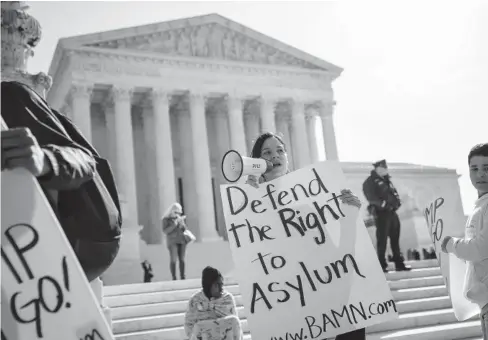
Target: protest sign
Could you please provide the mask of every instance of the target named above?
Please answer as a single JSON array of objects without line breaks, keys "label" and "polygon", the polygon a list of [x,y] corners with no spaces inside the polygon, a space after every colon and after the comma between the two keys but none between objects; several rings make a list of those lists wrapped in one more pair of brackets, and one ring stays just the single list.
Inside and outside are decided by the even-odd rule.
[{"label": "protest sign", "polygon": [[227,232],[235,266],[234,272],[242,294],[252,337],[261,340],[322,339],[397,318],[398,314],[393,298],[362,219],[357,208],[341,203],[339,196],[342,189],[348,188],[339,162],[323,162],[306,167],[270,182],[261,184],[259,189],[245,184],[220,186]]},{"label": "protest sign", "polygon": [[454,201],[450,198],[453,196],[446,193],[446,195],[439,196],[429,202],[424,210],[424,214],[429,234],[432,241],[445,283],[448,289],[456,318],[460,321],[466,320],[479,313],[479,307],[465,298],[463,292],[464,282],[467,266],[465,262],[452,254],[447,254],[441,251],[441,247],[442,241],[445,236],[455,236],[459,234],[459,230],[463,227],[462,219],[457,216]]},{"label": "protest sign", "polygon": [[79,263],[47,200],[36,179],[29,173],[22,169],[2,171],[1,204],[1,254],[2,262],[1,266],[2,280],[1,292],[2,320],[1,340],[35,339],[58,340],[113,340],[113,336]]}]

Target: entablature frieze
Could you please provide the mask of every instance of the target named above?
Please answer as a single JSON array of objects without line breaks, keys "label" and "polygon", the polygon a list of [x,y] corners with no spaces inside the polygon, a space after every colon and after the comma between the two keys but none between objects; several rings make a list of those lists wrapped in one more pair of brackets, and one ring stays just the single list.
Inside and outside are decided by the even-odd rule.
[{"label": "entablature frieze", "polygon": [[[165,87],[162,93],[166,93],[176,96],[185,96],[188,94],[198,94],[210,98],[238,98],[246,100],[264,101],[266,102],[271,101],[276,103],[281,102],[286,102],[296,98],[300,101],[310,105],[320,106],[322,102],[333,102],[332,93],[327,91],[280,88],[269,86],[256,86],[252,88],[242,88],[236,93],[230,84],[209,84],[195,83],[175,79],[174,81],[168,80],[167,84],[171,84],[171,88]],[[110,77],[104,77],[88,74],[82,74],[72,73],[72,82],[80,81],[89,82],[102,85],[99,87],[133,87],[138,93],[152,91],[153,88],[159,91],[162,82],[159,80],[145,78],[136,83],[127,78],[117,79]]]},{"label": "entablature frieze", "polygon": [[234,61],[218,60],[213,59],[211,60],[195,57],[163,55],[158,53],[146,51],[134,51],[110,49],[104,50],[85,46],[83,47],[75,47],[71,48],[65,52],[71,56],[75,55],[85,57],[99,59],[108,59],[115,61],[143,62],[161,65],[168,65],[172,67],[183,67],[187,69],[202,68],[217,70],[226,70],[259,73],[264,73],[278,75],[283,75],[287,74],[296,75],[302,75],[306,74],[318,79],[324,79],[330,81],[335,77],[331,73],[325,70],[312,69],[290,66],[285,66],[269,64],[257,64]]},{"label": "entablature frieze", "polygon": [[281,87],[312,89],[317,88],[324,90],[331,89],[331,76],[325,71],[312,71],[304,69],[281,67],[274,67],[267,65],[250,65],[226,62],[195,60],[190,58],[180,59],[163,56],[140,56],[113,54],[114,51],[85,51],[84,49],[74,51],[71,58],[72,70],[76,72],[102,74],[117,76],[134,77],[163,78],[176,74],[180,77],[206,79],[210,81],[216,81],[216,75],[219,81],[236,81],[243,82],[248,81],[250,85],[259,82],[271,82]]}]

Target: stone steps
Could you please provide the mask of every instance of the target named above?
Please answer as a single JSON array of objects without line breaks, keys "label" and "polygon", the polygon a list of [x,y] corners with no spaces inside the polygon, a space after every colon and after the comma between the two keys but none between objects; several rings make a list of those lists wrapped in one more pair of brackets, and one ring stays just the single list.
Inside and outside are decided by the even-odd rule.
[{"label": "stone steps", "polygon": [[[479,340],[481,335],[479,318],[459,323],[454,316],[450,300],[436,261],[429,261],[417,261],[409,263],[414,269],[409,272],[394,272],[386,274],[387,279],[400,314],[399,319],[367,328],[367,340],[393,339],[446,340]],[[114,335],[117,340],[184,340],[185,336],[183,327],[184,316],[189,298],[200,289],[201,281],[197,279],[182,281],[162,282],[105,287],[104,302],[111,308]],[[234,279],[228,277],[225,288],[234,295],[246,340],[250,340],[249,329],[247,322],[247,312],[244,308],[238,285]]]},{"label": "stone steps", "polygon": [[[128,306],[112,308],[111,311],[112,318],[116,320],[122,320],[155,316],[160,316],[173,315],[185,312],[187,305],[187,301],[176,301],[178,302],[164,303],[157,303],[142,305]],[[422,311],[451,308],[451,303],[448,296],[441,296],[437,297],[431,297],[411,300],[397,301],[396,304],[399,313],[411,313],[417,311]],[[240,296],[236,296],[236,302],[239,315],[242,318],[246,318],[247,315],[242,303],[242,297]]]},{"label": "stone steps", "polygon": [[409,340],[413,339],[418,340],[456,340],[463,339],[467,337],[472,337],[476,339],[481,337],[480,321],[466,321],[464,322],[457,322],[426,327],[422,327],[372,334],[367,334],[367,340],[381,340],[385,339],[392,340]]},{"label": "stone steps", "polygon": [[[104,296],[106,297],[154,292],[180,290],[191,289],[196,288],[200,288],[201,283],[201,279],[187,279],[189,280],[170,281],[146,283],[134,284],[129,284],[113,286],[104,286]],[[408,262],[408,264],[412,266],[413,269],[423,269],[429,271],[436,271],[440,277],[440,271],[435,260],[426,260],[424,261],[420,261]],[[419,275],[405,275],[406,272],[393,272],[386,275],[392,280],[398,280],[402,278],[422,278],[422,273],[415,273]],[[236,285],[237,281],[232,278],[226,278],[225,285]],[[428,277],[433,275],[424,275]]]},{"label": "stone steps", "polygon": [[[457,324],[457,321],[453,313],[452,309],[448,309],[400,314],[399,319],[384,323],[372,326],[367,328],[368,338],[370,334],[372,339],[382,339],[381,335],[388,335],[388,339],[397,333],[403,333],[397,330],[412,330],[424,328],[430,328],[441,325],[446,325]],[[162,317],[158,316],[132,319],[119,320],[120,322],[114,324],[114,334],[121,334],[120,339],[140,339],[133,337],[125,337],[123,336],[136,335],[143,330],[149,330],[162,339],[172,340],[183,339],[185,338],[183,326],[184,314],[182,313]],[[244,333],[249,333],[249,328],[247,319],[242,318],[241,323]],[[480,331],[479,326],[479,322],[475,320],[475,324],[478,325],[478,330],[474,329],[474,336],[479,335]],[[465,336],[470,334],[463,333]],[[142,322],[144,326],[141,328]]]}]

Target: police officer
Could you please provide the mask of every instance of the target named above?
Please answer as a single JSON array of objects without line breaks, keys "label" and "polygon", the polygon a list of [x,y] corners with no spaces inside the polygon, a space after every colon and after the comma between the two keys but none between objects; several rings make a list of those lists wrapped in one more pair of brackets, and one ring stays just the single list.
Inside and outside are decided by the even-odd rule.
[{"label": "police officer", "polygon": [[399,237],[400,239],[400,221],[396,211],[401,207],[401,202],[397,191],[390,180],[386,159],[373,163],[374,169],[363,184],[363,191],[365,196],[369,203],[368,210],[375,220],[376,224],[377,250],[379,260],[384,272],[388,272],[387,268],[388,266],[385,256],[387,239],[389,236],[396,271],[408,271],[412,269],[408,266],[406,266],[400,252]]}]

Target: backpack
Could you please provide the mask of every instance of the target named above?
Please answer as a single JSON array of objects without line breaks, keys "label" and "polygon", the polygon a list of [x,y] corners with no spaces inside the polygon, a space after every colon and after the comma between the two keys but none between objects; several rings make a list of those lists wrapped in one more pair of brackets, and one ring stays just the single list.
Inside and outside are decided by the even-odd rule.
[{"label": "backpack", "polygon": [[[28,127],[41,145],[72,146],[88,151],[96,161],[96,171],[92,179],[74,189],[68,190],[58,190],[56,201],[50,200],[66,235],[73,247],[77,239],[92,241],[98,244],[109,243],[120,238],[122,221],[122,217],[118,195],[113,175],[108,161],[100,157],[96,151],[67,117],[50,108],[46,102],[29,87],[19,82],[2,82],[1,86],[2,104],[2,116],[8,127]],[[111,256],[112,261],[118,251],[118,247],[110,246],[110,252],[116,252]],[[84,264],[84,259],[79,258],[80,263]],[[89,259],[93,266],[94,259]]]}]

